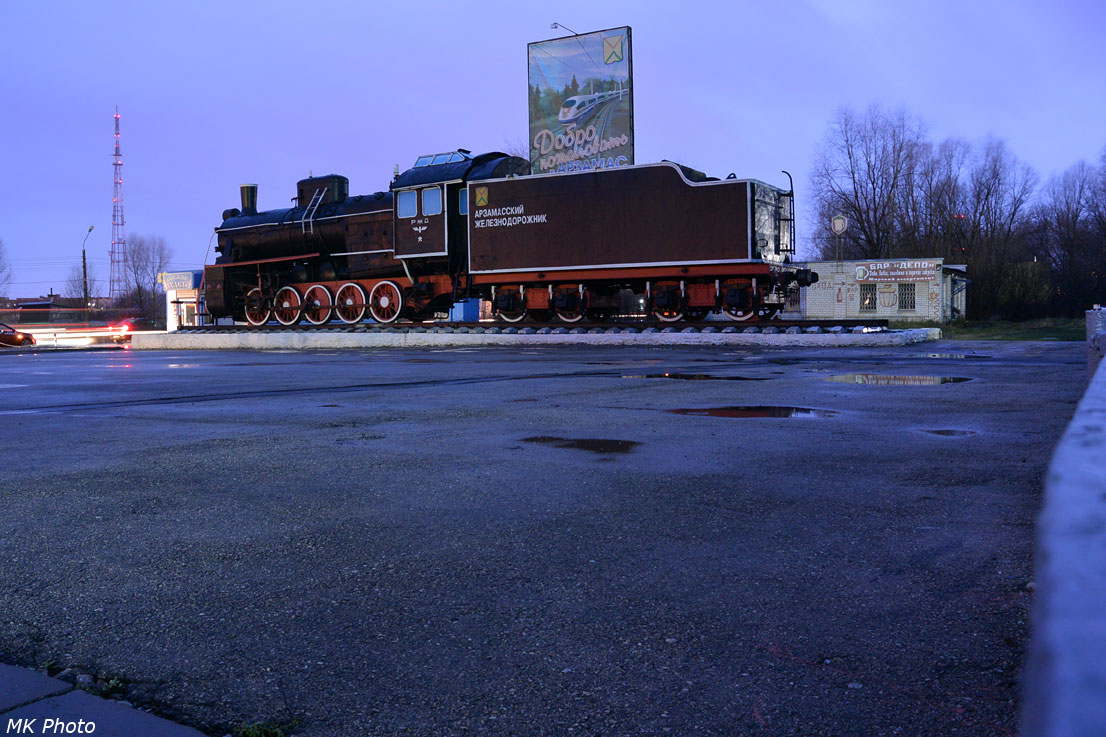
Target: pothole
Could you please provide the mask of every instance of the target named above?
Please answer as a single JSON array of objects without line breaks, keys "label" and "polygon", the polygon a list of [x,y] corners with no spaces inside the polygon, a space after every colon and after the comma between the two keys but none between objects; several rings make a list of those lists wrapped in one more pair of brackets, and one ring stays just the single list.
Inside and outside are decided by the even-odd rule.
[{"label": "pothole", "polygon": [[712,408],[687,408],[666,410],[670,413],[695,416],[703,416],[727,418],[785,418],[808,417],[826,418],[837,416],[838,412],[829,410],[816,409],[788,406],[731,406]]}]

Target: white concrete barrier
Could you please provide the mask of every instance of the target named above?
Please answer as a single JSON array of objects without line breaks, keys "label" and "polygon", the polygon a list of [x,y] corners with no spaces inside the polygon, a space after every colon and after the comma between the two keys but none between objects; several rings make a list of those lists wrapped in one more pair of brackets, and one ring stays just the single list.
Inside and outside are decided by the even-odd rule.
[{"label": "white concrete barrier", "polygon": [[[1035,572],[1036,593],[1032,621],[1033,629],[1026,672],[1021,735],[1027,737],[1100,737],[1106,734],[1106,370],[1100,365],[1052,458],[1047,478],[1043,510],[1039,519]],[[1106,333],[1098,333],[1099,346],[1106,344]]]},{"label": "white concrete barrier", "polygon": [[933,328],[868,333],[773,334],[721,333],[666,333],[536,334],[408,332],[390,332],[376,331],[351,333],[322,331],[280,332],[190,333],[134,334],[132,348],[138,350],[207,350],[230,349],[267,350],[506,346],[587,345],[649,345],[686,346],[701,345],[785,347],[790,346],[830,347],[853,346],[896,346],[940,339],[941,330]]}]

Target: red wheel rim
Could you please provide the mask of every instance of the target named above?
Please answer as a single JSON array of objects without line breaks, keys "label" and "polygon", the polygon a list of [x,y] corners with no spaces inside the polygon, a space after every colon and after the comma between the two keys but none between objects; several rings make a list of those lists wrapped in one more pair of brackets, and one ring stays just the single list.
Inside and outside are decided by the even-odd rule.
[{"label": "red wheel rim", "polygon": [[398,318],[402,305],[402,297],[397,286],[389,281],[383,281],[374,286],[371,294],[369,308],[373,318],[382,323],[390,323]]},{"label": "red wheel rim", "polygon": [[364,290],[357,283],[348,283],[339,288],[334,300],[335,304],[334,309],[340,320],[346,323],[354,323],[359,322],[363,319],[366,307],[366,299]]},{"label": "red wheel rim", "polygon": [[327,288],[321,285],[312,285],[304,294],[304,317],[309,323],[318,325],[330,321],[332,302],[331,296]]},{"label": "red wheel rim", "polygon": [[301,296],[293,287],[285,286],[278,291],[274,299],[273,314],[277,321],[284,325],[291,325],[297,322],[301,315],[303,303]]},{"label": "red wheel rim", "polygon": [[270,312],[263,297],[261,290],[256,287],[248,291],[245,299],[244,312],[246,319],[251,325],[258,326],[265,324],[269,320]]}]

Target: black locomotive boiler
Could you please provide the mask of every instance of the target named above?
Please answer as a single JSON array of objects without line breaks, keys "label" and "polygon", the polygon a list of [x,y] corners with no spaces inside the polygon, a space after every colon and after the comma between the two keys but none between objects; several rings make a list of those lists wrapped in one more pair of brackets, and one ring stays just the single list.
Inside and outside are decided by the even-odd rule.
[{"label": "black locomotive boiler", "polygon": [[756,180],[714,179],[673,162],[531,177],[527,160],[496,152],[475,156],[462,149],[418,158],[414,166],[396,177],[388,191],[350,197],[348,179],[334,174],[299,181],[293,208],[258,212],[256,185],[242,185],[242,206],[222,213],[215,264],[205,267],[205,296],[208,313],[261,325],[275,319],[280,324],[373,321],[427,320],[464,298],[490,299],[494,314],[503,321],[601,319],[618,311],[623,290],[633,290],[660,321],[674,321],[720,311],[739,321],[769,316],[782,307],[789,291],[811,283],[818,275],[789,265],[794,242],[793,193]]}]

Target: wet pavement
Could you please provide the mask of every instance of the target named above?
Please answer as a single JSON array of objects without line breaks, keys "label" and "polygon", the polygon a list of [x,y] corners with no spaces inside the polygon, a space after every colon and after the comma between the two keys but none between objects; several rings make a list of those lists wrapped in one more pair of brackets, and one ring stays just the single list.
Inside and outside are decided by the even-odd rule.
[{"label": "wet pavement", "polygon": [[[295,735],[642,734],[988,735],[1013,732],[1029,601],[1033,528],[1045,466],[1086,382],[1083,344],[941,342],[926,348],[810,349],[587,347],[378,350],[371,351],[23,353],[0,356],[0,440],[21,469],[5,476],[0,501],[0,660],[78,668],[134,686],[135,701],[209,731],[255,721],[299,722]],[[826,379],[844,374],[892,377],[960,377],[961,382],[837,383]],[[718,411],[762,411],[766,416],[710,416]],[[822,414],[773,416],[789,407]]]}]

